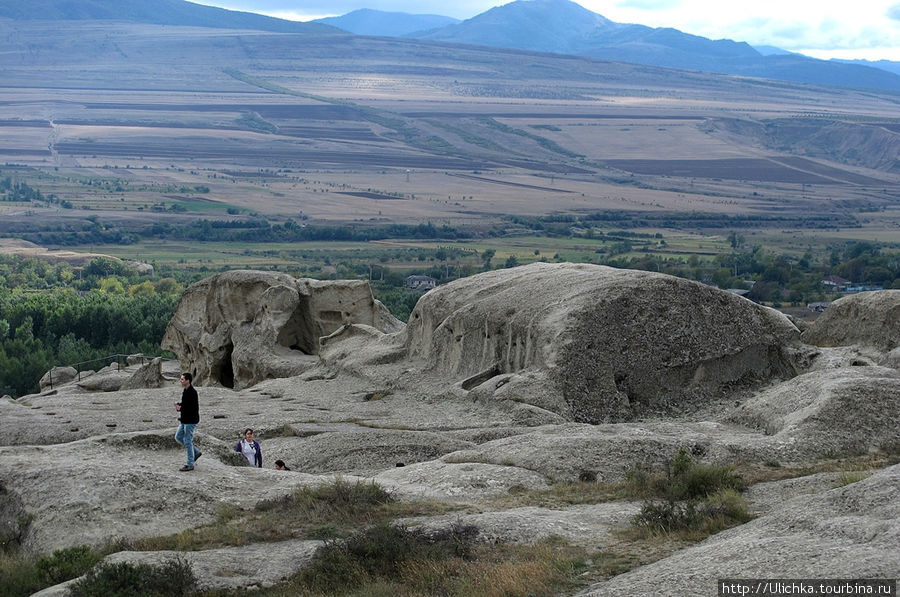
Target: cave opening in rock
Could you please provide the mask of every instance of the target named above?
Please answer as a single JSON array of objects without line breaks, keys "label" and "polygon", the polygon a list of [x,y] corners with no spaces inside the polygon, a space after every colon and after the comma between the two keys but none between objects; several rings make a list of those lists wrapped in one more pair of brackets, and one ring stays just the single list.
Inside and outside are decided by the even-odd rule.
[{"label": "cave opening in rock", "polygon": [[292,350],[296,350],[308,355],[318,354],[318,339],[319,335],[316,331],[310,312],[308,300],[301,300],[289,319],[279,331],[277,338],[277,343]]},{"label": "cave opening in rock", "polygon": [[230,342],[225,349],[222,359],[217,364],[215,368],[211,373],[212,378],[220,383],[223,387],[230,388],[234,388],[234,372],[232,362],[232,357],[234,346]]}]

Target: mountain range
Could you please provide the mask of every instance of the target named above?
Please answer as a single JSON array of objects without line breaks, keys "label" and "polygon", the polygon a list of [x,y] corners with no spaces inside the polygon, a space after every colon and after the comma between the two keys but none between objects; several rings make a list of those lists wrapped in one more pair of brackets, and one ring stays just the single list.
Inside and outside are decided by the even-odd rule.
[{"label": "mountain range", "polygon": [[399,12],[388,12],[369,9],[359,9],[338,17],[327,17],[313,21],[320,23],[333,26],[348,32],[361,35],[370,35],[400,37],[419,32],[442,28],[448,26],[458,24],[460,21],[451,17],[427,14],[411,14]]},{"label": "mountain range", "polygon": [[811,84],[900,91],[900,65],[891,62],[863,63],[856,61],[823,61],[798,54],[761,51],[744,42],[723,39],[713,40],[668,28],[653,28],[642,25],[616,23],[569,0],[518,0],[489,10],[465,21],[434,15],[415,15],[362,9],[340,16],[303,23],[200,5],[180,0],[82,0],[76,3],[66,0],[0,0],[0,18],[40,20],[113,20],[140,23],[299,33],[336,33],[344,31],[360,35],[376,35],[574,55],[671,68],[756,77]]},{"label": "mountain range", "polygon": [[[491,9],[470,19],[431,30],[410,30],[405,36],[421,39],[568,54],[673,68],[723,73],[815,84],[900,90],[900,79],[896,70],[879,63],[873,66],[859,62],[825,61],[787,52],[760,51],[746,43],[724,39],[714,40],[682,32],[672,28],[653,28],[642,25],[616,23],[569,0],[519,0]],[[369,28],[355,18],[354,33],[385,36],[373,20]],[[342,18],[334,18],[328,24],[345,29]]]},{"label": "mountain range", "polygon": [[227,29],[244,29],[287,33],[324,32],[337,30],[322,23],[304,23],[280,19],[247,12],[242,12],[207,6],[181,0],[59,0],[0,0],[0,17],[15,20],[40,20],[44,21],[89,20],[123,21],[128,22],[161,25],[205,27]]}]

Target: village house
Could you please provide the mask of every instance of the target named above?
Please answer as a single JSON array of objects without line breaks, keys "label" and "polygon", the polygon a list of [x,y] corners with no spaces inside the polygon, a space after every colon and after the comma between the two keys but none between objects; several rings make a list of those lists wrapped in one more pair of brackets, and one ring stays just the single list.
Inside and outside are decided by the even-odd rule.
[{"label": "village house", "polygon": [[823,289],[827,292],[842,292],[850,283],[850,281],[836,275],[828,275],[823,278],[822,283]]}]

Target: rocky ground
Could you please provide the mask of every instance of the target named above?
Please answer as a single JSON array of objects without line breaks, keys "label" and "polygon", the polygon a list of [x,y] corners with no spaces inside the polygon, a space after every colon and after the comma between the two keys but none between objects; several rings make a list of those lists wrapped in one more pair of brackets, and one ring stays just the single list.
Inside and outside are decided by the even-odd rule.
[{"label": "rocky ground", "polygon": [[[161,367],[162,387],[111,391],[90,390],[75,381],[18,400],[0,399],[0,524],[7,533],[19,531],[26,551],[38,554],[77,544],[99,545],[117,538],[159,537],[214,521],[223,503],[242,508],[337,478],[372,479],[404,500],[438,500],[461,507],[456,513],[403,521],[431,529],[459,522],[476,525],[483,540],[531,543],[555,535],[584,548],[599,549],[641,508],[635,501],[544,507],[518,505],[508,496],[572,480],[620,481],[634,467],[659,467],[686,448],[698,461],[771,467],[809,466],[839,457],[896,453],[900,442],[900,379],[889,335],[900,335],[896,320],[886,322],[888,340],[842,344],[819,339],[817,346],[803,344],[809,362],[795,374],[715,395],[678,413],[658,413],[607,423],[580,422],[558,410],[543,407],[497,390],[522,372],[492,375],[490,392],[477,385],[467,389],[413,360],[391,359],[376,365],[357,355],[343,362],[323,355],[318,364],[293,377],[259,381],[238,390],[215,386],[199,386],[202,418],[195,441],[204,454],[192,473],[177,472],[185,457],[172,438],[177,422],[173,404],[180,396],[175,363]],[[757,518],[662,559],[591,586],[584,595],[652,595],[714,594],[716,578],[900,577],[900,465],[868,471],[872,475],[847,485],[831,472],[755,484],[744,492]],[[242,547],[240,559],[231,547],[184,553],[205,588],[248,588],[270,585],[300,570],[319,543],[296,540]],[[264,469],[253,469],[231,450],[245,427],[254,427],[263,447]],[[119,552],[109,558],[155,562],[171,554],[164,552]],[[899,291],[888,292],[878,310],[897,309]],[[279,457],[294,470],[275,471],[272,464]],[[137,372],[137,365],[115,375],[125,380]],[[65,594],[64,586],[44,591],[44,595]],[[24,514],[30,515],[30,524],[19,529]]]}]

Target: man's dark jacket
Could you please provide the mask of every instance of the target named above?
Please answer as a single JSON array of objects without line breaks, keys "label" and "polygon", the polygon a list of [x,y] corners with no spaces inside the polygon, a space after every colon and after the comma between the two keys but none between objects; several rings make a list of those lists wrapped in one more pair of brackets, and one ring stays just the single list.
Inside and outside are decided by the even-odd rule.
[{"label": "man's dark jacket", "polygon": [[183,389],[179,421],[184,424],[196,424],[200,422],[199,409],[198,394],[195,388],[191,385]]}]

